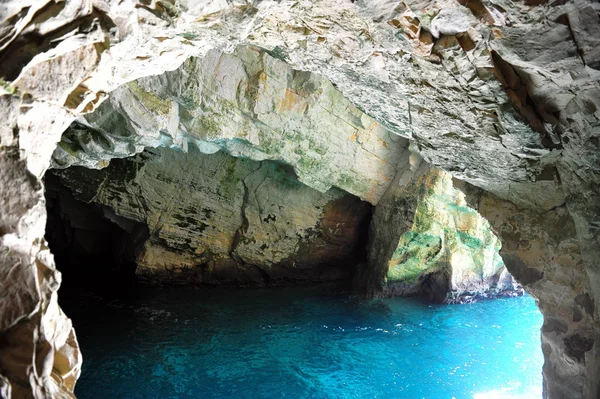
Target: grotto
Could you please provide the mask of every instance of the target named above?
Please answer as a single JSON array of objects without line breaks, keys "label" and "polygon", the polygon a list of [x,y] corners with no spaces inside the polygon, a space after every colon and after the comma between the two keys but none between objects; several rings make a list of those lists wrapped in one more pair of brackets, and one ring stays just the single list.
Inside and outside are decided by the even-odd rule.
[{"label": "grotto", "polygon": [[[0,107],[4,120],[0,132],[0,398],[139,397],[271,397],[326,397],[512,397],[505,391],[489,396],[458,383],[438,386],[432,373],[464,374],[446,369],[467,349],[436,354],[453,360],[438,366],[426,352],[405,352],[433,334],[438,349],[459,345],[469,336],[486,351],[502,352],[505,347],[483,344],[494,328],[490,313],[530,319],[538,364],[520,352],[514,373],[540,380],[536,398],[600,398],[600,146],[600,3],[584,0],[437,0],[433,1],[357,0],[10,0],[0,4]],[[502,340],[519,349],[515,324],[502,324]],[[493,386],[512,363],[501,363],[488,379]],[[486,382],[486,369],[472,366],[470,378]],[[404,366],[386,381],[377,379],[400,363]],[[355,368],[346,358],[361,359],[369,368]],[[169,339],[154,343],[159,326]],[[85,377],[96,368],[105,379]],[[123,387],[114,379],[134,381]]]}]

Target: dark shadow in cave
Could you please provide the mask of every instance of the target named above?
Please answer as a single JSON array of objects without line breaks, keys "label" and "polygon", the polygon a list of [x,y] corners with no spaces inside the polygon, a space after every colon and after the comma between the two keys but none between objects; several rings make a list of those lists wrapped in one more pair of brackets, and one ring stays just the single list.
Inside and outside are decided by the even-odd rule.
[{"label": "dark shadow in cave", "polygon": [[136,256],[148,237],[148,229],[146,225],[118,216],[108,208],[92,203],[86,203],[75,199],[68,189],[62,185],[57,177],[50,171],[45,175],[45,194],[48,217],[45,237],[54,256],[57,267],[62,272],[61,300],[83,292],[114,296],[118,296],[129,293],[135,286]]},{"label": "dark shadow in cave", "polygon": [[[71,191],[51,169],[45,175],[45,192],[48,217],[45,237],[55,258],[56,264],[63,277],[60,299],[62,304],[88,293],[110,298],[134,295],[139,284],[179,285],[210,286],[221,285],[231,287],[247,287],[302,285],[319,283],[319,281],[280,278],[271,285],[269,276],[265,277],[266,285],[246,284],[241,281],[233,283],[229,280],[207,279],[202,277],[208,265],[199,264],[194,268],[180,270],[178,280],[171,281],[168,274],[160,273],[150,278],[144,275],[136,275],[137,263],[147,241],[160,242],[161,238],[157,236],[152,236],[146,224],[119,216],[109,207],[96,203],[93,199],[88,203],[75,198]],[[357,227],[357,240],[344,259],[328,259],[316,268],[325,274],[329,267],[340,267],[339,261],[347,262],[347,275],[341,279],[334,279],[342,290],[350,288],[357,265],[366,263],[367,255],[367,244],[371,214],[370,210]],[[74,167],[83,171],[81,176],[91,179],[86,185],[100,184],[97,175],[100,171]],[[126,169],[127,159],[112,159],[111,164],[116,173]],[[295,176],[291,167],[273,162],[291,176]],[[342,200],[350,206],[356,201],[356,197],[348,195]],[[221,273],[229,273],[228,269],[224,268]],[[344,205],[340,202],[340,209],[344,209]]]}]

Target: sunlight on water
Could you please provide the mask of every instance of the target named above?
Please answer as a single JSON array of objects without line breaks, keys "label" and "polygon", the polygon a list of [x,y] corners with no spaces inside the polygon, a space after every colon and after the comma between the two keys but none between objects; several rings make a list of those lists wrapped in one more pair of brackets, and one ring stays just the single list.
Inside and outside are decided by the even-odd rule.
[{"label": "sunlight on water", "polygon": [[84,357],[84,370],[75,390],[79,398],[411,398],[526,399],[541,398],[541,369],[543,361],[540,345],[541,315],[530,297],[494,300],[470,305],[432,306],[408,299],[367,300],[321,287],[266,290],[237,290],[143,289],[135,299],[106,301],[89,297],[82,299],[77,307],[71,309]]},{"label": "sunlight on water", "polygon": [[542,398],[542,387],[540,386],[538,387],[532,387],[525,392],[520,394],[515,394],[511,392],[515,390],[510,388],[485,392],[477,393],[473,396],[473,399],[521,399]]}]

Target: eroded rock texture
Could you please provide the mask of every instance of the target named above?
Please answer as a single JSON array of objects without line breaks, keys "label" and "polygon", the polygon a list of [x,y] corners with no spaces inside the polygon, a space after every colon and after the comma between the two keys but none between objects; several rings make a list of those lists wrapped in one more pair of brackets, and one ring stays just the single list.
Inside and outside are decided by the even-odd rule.
[{"label": "eroded rock texture", "polygon": [[238,47],[231,55],[212,50],[205,57],[188,59],[176,70],[160,75],[137,80],[117,89],[96,110],[77,121],[65,134],[53,156],[53,166],[60,167],[75,165],[102,168],[110,158],[131,156],[147,147],[168,146],[187,150],[188,146],[194,146],[209,154],[222,149],[235,156],[260,160],[280,160],[293,167],[301,182],[324,192],[334,185],[375,204],[388,185],[406,141],[390,132],[347,100],[329,81],[318,75],[296,70],[257,47]]},{"label": "eroded rock texture", "polygon": [[544,390],[549,397],[578,397],[583,392],[594,392],[594,381],[586,380],[584,376],[595,371],[597,354],[594,345],[598,327],[592,295],[573,221],[565,206],[559,206],[542,214],[520,209],[513,204],[469,186],[457,183],[468,195],[467,199],[490,223],[498,233],[503,243],[501,254],[509,271],[537,298],[540,309],[545,315],[542,331],[542,347],[546,360],[544,366],[545,385]]},{"label": "eroded rock texture", "polygon": [[4,397],[70,397],[81,369],[81,358],[71,321],[64,315],[57,302],[57,291],[61,282],[61,276],[54,267],[53,257],[42,238],[46,220],[42,187],[37,179],[27,171],[17,151],[5,148],[0,153],[0,183],[4,189],[0,202],[0,233],[2,237],[0,244],[0,352],[0,394]]},{"label": "eroded rock texture", "polygon": [[488,222],[466,203],[463,193],[453,187],[451,176],[427,164],[417,154],[412,154],[408,160],[412,169],[401,172],[390,186],[377,207],[370,227],[369,252],[369,266],[362,275],[357,275],[357,284],[368,284],[365,288],[375,294],[398,296],[419,296],[438,302],[464,302],[480,297],[518,294],[519,288],[506,268],[498,252],[501,245]]},{"label": "eroded rock texture", "polygon": [[[468,202],[486,216],[503,243],[502,255],[509,271],[537,297],[544,315],[545,395],[551,398],[598,398],[600,386],[598,310],[600,306],[600,266],[599,55],[600,25],[597,4],[581,0],[552,2],[464,1],[399,2],[386,0],[356,1],[157,1],[8,1],[0,6],[0,74],[3,79],[0,108],[5,119],[0,127],[0,257],[0,343],[0,393],[5,396],[70,397],[81,364],[71,324],[56,305],[56,292],[61,278],[43,240],[46,214],[41,178],[50,166],[82,165],[104,168],[110,159],[140,154],[145,147],[175,147],[192,154],[192,145],[206,155],[220,151],[257,162],[269,160],[287,164],[305,185],[326,197],[339,188],[380,207],[375,215],[389,212],[384,199],[395,191],[389,184],[408,173],[406,186],[419,179],[421,162],[407,162],[411,148],[415,156],[483,190]],[[388,271],[372,261],[363,271],[367,287],[376,287]],[[396,234],[382,223],[370,238]],[[389,213],[389,221],[410,222],[410,217]],[[381,252],[396,250],[399,237]]]},{"label": "eroded rock texture", "polygon": [[56,173],[63,184],[70,188],[76,199],[108,207],[120,217],[143,224],[148,227],[149,237],[134,259],[138,266],[136,273],[154,281],[249,285],[273,285],[312,281],[324,281],[351,277],[355,266],[364,256],[364,249],[357,246],[370,218],[371,205],[336,188],[321,193],[298,182],[290,168],[268,161],[260,162],[232,157],[221,152],[206,156],[191,148],[189,153],[165,149],[144,152],[133,158],[112,161],[110,166],[99,171],[82,168],[70,168]]}]

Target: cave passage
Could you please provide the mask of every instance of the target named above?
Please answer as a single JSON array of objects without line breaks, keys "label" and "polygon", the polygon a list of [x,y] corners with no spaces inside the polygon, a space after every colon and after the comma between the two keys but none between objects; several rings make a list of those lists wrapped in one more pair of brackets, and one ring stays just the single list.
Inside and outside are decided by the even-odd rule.
[{"label": "cave passage", "polygon": [[72,285],[105,284],[107,276],[113,286],[130,281],[132,276],[151,283],[262,287],[290,285],[352,279],[356,266],[366,261],[366,243],[372,208],[370,204],[340,189],[332,188],[323,193],[300,183],[291,168],[276,162],[241,159],[223,153],[203,154],[192,148],[188,153],[161,148],[148,150],[128,159],[113,159],[108,167],[98,170],[77,167],[49,171],[46,176],[48,221],[46,236],[61,271],[70,270],[64,284],[70,285],[69,279],[80,281]]},{"label": "cave passage", "polygon": [[[160,150],[148,150],[130,159],[114,159],[106,169],[92,170],[76,167],[46,173],[45,182],[48,217],[46,237],[63,277],[60,299],[62,308],[73,319],[84,360],[83,371],[74,393],[81,398],[233,398],[454,397],[480,399],[542,397],[540,330],[542,317],[533,298],[523,294],[499,259],[499,243],[474,210],[458,206],[449,178],[434,171],[424,175],[422,183],[432,193],[417,206],[414,227],[400,238],[387,277],[389,292],[422,298],[366,298],[351,289],[358,267],[365,269],[372,206],[336,188],[322,194],[301,184],[286,165],[237,159],[223,154],[203,155]],[[432,292],[448,302],[462,302],[489,296],[510,296],[463,305],[431,304]],[[443,248],[435,232],[441,232],[449,244]],[[198,163],[183,173],[177,166]],[[403,269],[413,274],[399,279]],[[411,204],[402,197],[396,204]],[[432,279],[441,279],[444,284],[432,284]],[[287,255],[269,259],[284,250]]]},{"label": "cave passage", "polygon": [[63,277],[63,283],[61,287],[61,297],[77,296],[84,292],[92,292],[105,296],[116,296],[125,295],[135,287],[136,255],[148,237],[148,226],[118,216],[109,208],[78,201],[59,181],[51,172],[45,176],[45,192],[48,215],[45,238],[48,242]]}]

